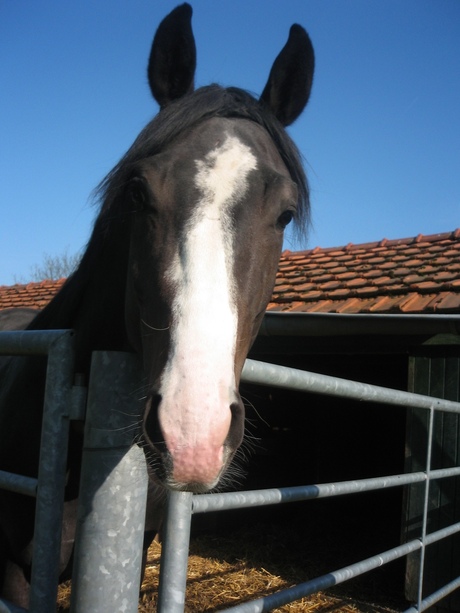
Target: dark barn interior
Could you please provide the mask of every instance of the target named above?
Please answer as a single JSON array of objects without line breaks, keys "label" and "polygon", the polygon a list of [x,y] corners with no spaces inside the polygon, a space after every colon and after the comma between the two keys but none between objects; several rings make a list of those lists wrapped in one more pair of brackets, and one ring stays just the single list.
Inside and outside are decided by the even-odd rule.
[{"label": "dark barn interior", "polygon": [[[247,440],[240,463],[245,476],[239,477],[239,489],[283,487],[369,478],[404,473],[407,421],[406,410],[399,407],[294,391],[279,388],[242,384],[241,389],[247,412]],[[384,490],[232,512],[211,520],[217,531],[235,530],[244,526],[263,527],[268,536],[287,530],[285,555],[311,569],[312,559],[316,575],[335,570],[399,545],[403,534],[405,494],[401,486]],[[375,325],[376,319],[362,318],[362,334],[350,328],[347,317],[317,318],[308,315],[302,321],[320,325],[312,335],[310,323],[302,323],[296,333],[282,334],[282,324],[275,335],[263,328],[250,355],[253,359],[404,391],[408,391],[410,358],[432,337],[432,331],[418,324],[413,331],[397,317]],[[401,559],[336,588],[337,593],[365,598],[379,606],[392,606],[394,610],[404,610],[408,604],[405,598],[405,560]],[[204,521],[209,530],[210,516]],[[198,530],[202,518],[196,517]]]}]

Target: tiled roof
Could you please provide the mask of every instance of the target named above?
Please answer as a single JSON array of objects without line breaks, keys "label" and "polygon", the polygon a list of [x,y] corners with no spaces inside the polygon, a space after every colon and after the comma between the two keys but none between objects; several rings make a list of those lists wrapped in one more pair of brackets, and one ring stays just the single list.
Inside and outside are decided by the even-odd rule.
[{"label": "tiled roof", "polygon": [[321,248],[300,252],[283,252],[281,259],[271,303],[267,306],[269,311],[340,313],[460,313],[460,228],[454,232],[396,240],[383,239],[379,243],[353,244],[336,248]]},{"label": "tiled roof", "polygon": [[[334,248],[320,248],[299,252],[284,252],[281,257],[276,283],[268,311],[344,313],[460,313],[460,228],[453,232],[412,238],[392,240],[384,239],[376,243],[355,244]],[[61,279],[57,281],[45,281],[24,285],[0,286],[0,309],[23,306],[41,309],[46,305],[62,286],[65,280]]]},{"label": "tiled roof", "polygon": [[45,280],[41,282],[33,282],[26,284],[18,284],[11,286],[0,286],[0,310],[15,307],[26,307],[40,309],[44,308],[59,290],[65,281],[65,279],[60,279],[55,281],[49,280]]}]

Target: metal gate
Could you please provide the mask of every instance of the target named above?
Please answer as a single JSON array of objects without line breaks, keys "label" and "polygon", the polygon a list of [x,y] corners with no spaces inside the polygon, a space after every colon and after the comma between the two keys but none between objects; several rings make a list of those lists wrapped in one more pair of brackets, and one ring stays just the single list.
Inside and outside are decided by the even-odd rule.
[{"label": "metal gate", "polygon": [[377,553],[373,556],[304,583],[262,598],[226,609],[235,613],[262,613],[346,581],[400,558],[418,552],[419,572],[417,602],[404,613],[425,611],[460,587],[460,576],[449,582],[432,594],[422,597],[424,578],[424,563],[426,548],[444,539],[448,539],[460,532],[460,521],[428,534],[428,506],[431,484],[441,479],[453,478],[460,475],[460,466],[436,470],[431,470],[431,452],[433,441],[433,427],[435,412],[460,414],[460,403],[351,381],[276,365],[247,360],[243,373],[243,381],[251,383],[300,391],[397,406],[403,410],[411,407],[425,410],[428,414],[427,460],[425,470],[417,472],[351,481],[285,488],[193,496],[187,493],[170,493],[161,564],[159,603],[159,613],[183,613],[185,605],[185,592],[190,523],[193,514],[256,506],[279,504],[311,499],[337,496],[393,487],[401,487],[416,483],[424,483],[424,505],[420,533],[418,537],[389,550]]},{"label": "metal gate", "polygon": [[[38,479],[0,471],[0,488],[37,498],[29,611],[33,613],[54,613],[56,608],[65,484],[66,479],[69,426],[72,420],[85,421],[85,433],[72,586],[72,613],[136,612],[137,608],[142,562],[142,550],[148,477],[142,450],[133,444],[133,422],[139,422],[140,402],[132,392],[139,380],[139,366],[134,355],[107,351],[93,353],[88,391],[77,378],[74,382],[74,360],[73,333],[69,331],[20,331],[0,333],[0,354],[18,356],[48,356]],[[25,609],[16,606],[0,598],[0,613],[24,613]]]},{"label": "metal gate", "polygon": [[[73,335],[71,331],[22,331],[20,332],[1,332],[0,337],[0,354],[20,356],[48,356],[47,374],[44,403],[44,416],[42,426],[41,450],[38,479],[23,476],[0,471],[0,488],[26,495],[37,497],[34,537],[34,550],[31,582],[34,587],[30,596],[30,610],[39,613],[54,611],[56,606],[58,567],[60,554],[61,532],[55,528],[62,524],[69,424],[73,409],[76,405],[77,396],[73,387],[74,367]],[[0,600],[0,611],[15,613],[24,610]]]},{"label": "metal gate", "polygon": [[[352,481],[287,488],[194,496],[187,493],[171,493],[164,535],[158,610],[162,613],[182,613],[185,606],[185,588],[191,517],[195,513],[291,502],[422,483],[424,487],[424,507],[420,535],[406,543],[294,587],[251,602],[233,607],[227,611],[263,612],[340,583],[407,555],[416,553],[419,557],[419,582],[417,602],[407,612],[423,611],[447,596],[460,586],[460,576],[430,595],[422,597],[425,551],[429,547],[460,532],[460,522],[429,533],[427,520],[430,483],[460,476],[460,466],[437,470],[431,470],[431,454],[434,417],[437,412],[460,414],[460,403],[335,378],[323,375],[247,360],[243,374],[245,382],[399,406],[401,410],[412,407],[427,411],[429,425],[426,467],[418,472]],[[60,525],[65,477],[65,465],[69,419],[82,418],[82,393],[73,383],[73,360],[72,333],[67,331],[4,333],[0,334],[0,353],[18,355],[48,355],[48,377],[46,389],[43,437],[50,436],[60,444],[42,446],[39,480],[20,478],[2,473],[0,486],[33,496],[39,490],[35,539],[47,545],[38,547],[39,555],[34,558],[32,581],[31,612],[46,613],[55,610],[59,537],[56,525]],[[78,557],[81,579],[75,577],[76,589],[82,595],[74,610],[96,612],[133,611],[137,610],[137,588],[124,598],[122,608],[106,595],[117,593],[121,576],[130,569],[108,570],[104,565],[93,561],[99,550],[112,547],[115,539],[122,542],[125,537],[117,533],[120,521],[114,514],[100,531],[96,522],[90,521],[87,542],[97,543],[89,555],[84,545],[85,559]],[[113,457],[110,445],[120,448],[120,440],[110,442],[101,436],[102,424],[98,422],[88,425],[89,438],[97,441],[92,450],[108,449],[110,470],[120,463],[121,457],[129,456],[130,445],[124,438],[118,458]],[[122,368],[115,394],[125,404],[137,375],[136,366],[131,366],[127,357],[127,366]],[[123,488],[118,485],[109,492],[102,492],[96,511],[98,517],[104,508],[115,505],[124,510],[127,501]],[[93,394],[95,406],[111,405],[106,396],[113,385],[114,370],[110,363],[110,354],[102,351],[102,362],[109,362],[110,385],[102,379],[101,386]],[[139,547],[139,518],[142,514],[142,503],[136,503],[132,517],[137,527],[128,529],[135,547]],[[85,584],[84,578],[96,568],[102,569],[103,578],[94,576],[89,591],[83,593],[77,584]],[[0,610],[14,613],[20,609],[0,602]],[[83,512],[86,518],[94,507],[93,499],[86,497],[88,506]],[[109,434],[124,429],[119,423],[107,427]],[[143,472],[136,457],[133,469],[139,477]],[[119,505],[113,498],[114,489],[120,493]],[[126,385],[131,386],[126,396]]]}]

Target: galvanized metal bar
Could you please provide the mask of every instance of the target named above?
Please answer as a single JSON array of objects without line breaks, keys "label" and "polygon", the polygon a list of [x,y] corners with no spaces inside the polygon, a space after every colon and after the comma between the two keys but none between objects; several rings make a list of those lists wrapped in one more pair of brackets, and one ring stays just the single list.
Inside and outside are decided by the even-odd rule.
[{"label": "galvanized metal bar", "polygon": [[55,611],[59,570],[60,552],[67,456],[69,420],[67,416],[73,379],[74,361],[73,335],[71,331],[57,333],[49,350],[43,414],[34,535],[34,547],[29,608],[32,613],[41,613]]},{"label": "galvanized metal bar", "polygon": [[[257,506],[261,506],[342,495],[395,487],[426,481],[427,477],[426,472],[420,472],[387,476],[357,480],[282,488],[275,488],[260,490],[206,494],[195,496],[192,503],[192,510],[193,514]],[[430,479],[433,481],[438,479],[452,477],[460,475],[460,466],[451,468],[435,470],[430,472]]]},{"label": "galvanized metal bar", "polygon": [[427,532],[427,527],[429,507],[430,481],[432,450],[433,438],[434,416],[434,411],[431,407],[429,415],[426,467],[427,479],[425,485],[422,521],[422,528],[421,539],[422,545],[420,553],[419,566],[419,575],[417,595],[417,605],[420,611],[421,609],[423,598],[423,585],[425,562],[425,547]]},{"label": "galvanized metal bar", "polygon": [[6,331],[0,332],[0,355],[46,355],[54,343],[60,339],[62,335],[70,332],[63,330],[22,330],[18,331]]},{"label": "galvanized metal bar", "polygon": [[0,470],[0,489],[2,489],[17,493],[34,497],[37,495],[37,489],[38,479]]},{"label": "galvanized metal bar", "polygon": [[158,598],[158,613],[183,613],[185,605],[185,595],[191,521],[192,499],[192,493],[171,491],[168,496],[168,504],[163,536],[163,543],[160,570],[160,580]]},{"label": "galvanized metal bar", "polygon": [[441,540],[449,537],[460,532],[460,522],[457,522],[427,535],[425,541],[425,545],[430,545]]},{"label": "galvanized metal bar", "polygon": [[142,405],[135,391],[139,389],[140,369],[136,358],[131,354],[101,351],[93,353],[88,399],[79,504],[71,602],[71,612],[76,613],[111,613],[117,611],[133,613],[138,611],[138,596],[141,578],[142,556],[148,476],[143,451],[133,441],[139,425]]},{"label": "galvanized metal bar", "polygon": [[243,369],[242,378],[244,382],[280,388],[288,388],[292,390],[340,397],[357,400],[403,407],[411,407],[440,410],[460,414],[460,403],[436,398],[343,379],[321,374],[304,371],[288,367],[265,363],[248,359]]},{"label": "galvanized metal bar", "polygon": [[426,475],[423,471],[417,473],[403,474],[358,480],[290,487],[284,488],[272,488],[268,489],[237,492],[230,492],[211,494],[204,494],[193,498],[193,513],[199,513],[257,506],[262,506],[320,498],[356,493],[405,485],[418,482],[426,481]]}]

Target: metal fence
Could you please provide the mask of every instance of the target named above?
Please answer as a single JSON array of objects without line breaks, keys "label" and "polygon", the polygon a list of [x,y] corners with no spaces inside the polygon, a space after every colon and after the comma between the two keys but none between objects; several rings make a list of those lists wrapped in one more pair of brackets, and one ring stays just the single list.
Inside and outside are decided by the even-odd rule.
[{"label": "metal fence", "polygon": [[[428,452],[425,471],[352,481],[285,488],[194,496],[188,493],[172,492],[169,497],[162,556],[158,612],[163,613],[183,613],[185,606],[185,590],[191,519],[193,514],[221,510],[278,504],[409,485],[415,483],[425,483],[425,503],[420,537],[406,543],[299,585],[259,599],[232,607],[226,611],[253,612],[266,611],[338,584],[414,552],[420,552],[420,576],[417,602],[407,612],[423,611],[447,596],[460,586],[460,576],[429,596],[422,597],[425,549],[434,543],[460,533],[460,522],[429,534],[427,527],[428,503],[430,483],[460,475],[460,467],[431,470],[431,453],[434,413],[438,411],[460,414],[460,403],[335,378],[323,375],[247,360],[243,373],[244,381],[256,384],[398,406],[402,408],[415,407],[429,412]],[[87,416],[84,472],[89,478],[89,491],[83,485],[79,516],[79,539],[72,602],[73,612],[137,611],[137,589],[140,570],[140,553],[146,486],[145,466],[136,451],[131,457],[131,441],[127,436],[138,408],[131,394],[138,380],[137,366],[127,354],[118,355],[116,368],[111,353],[102,352],[95,360],[98,375],[90,379],[88,411],[92,405],[94,418]],[[55,527],[61,523],[69,420],[82,418],[82,394],[73,381],[73,339],[70,331],[0,333],[0,353],[10,355],[48,355],[48,365],[42,441],[50,437],[56,444],[42,446],[38,480],[1,473],[0,486],[29,495],[38,493],[34,560],[30,612],[49,613],[55,610],[60,533]],[[98,412],[105,406],[116,420],[105,423]],[[16,613],[22,609],[0,602],[0,612]],[[91,479],[94,466],[104,467],[95,479]],[[114,410],[112,402],[117,402],[124,410]],[[125,476],[118,480],[119,469]],[[105,558],[98,557],[102,549]],[[126,458],[129,466],[123,468]],[[134,492],[125,490],[134,486]]]},{"label": "metal fence", "polygon": [[234,613],[262,613],[346,581],[415,552],[420,551],[418,596],[417,602],[404,613],[425,611],[460,587],[460,577],[451,581],[435,592],[423,598],[422,593],[424,577],[424,556],[427,547],[460,532],[460,522],[428,534],[427,525],[430,484],[440,479],[452,478],[460,475],[460,466],[436,470],[431,470],[431,449],[433,441],[433,425],[435,411],[441,411],[460,414],[460,403],[420,395],[303,371],[291,368],[247,360],[243,373],[243,380],[249,383],[338,397],[397,406],[402,409],[411,408],[423,409],[429,412],[428,448],[426,470],[418,472],[351,481],[296,487],[194,496],[188,493],[174,492],[170,494],[162,555],[158,612],[163,613],[183,613],[185,605],[185,592],[191,515],[197,513],[287,503],[296,501],[329,497],[421,483],[425,483],[424,507],[420,537],[396,547],[376,554],[369,558],[268,596],[225,609]]}]

